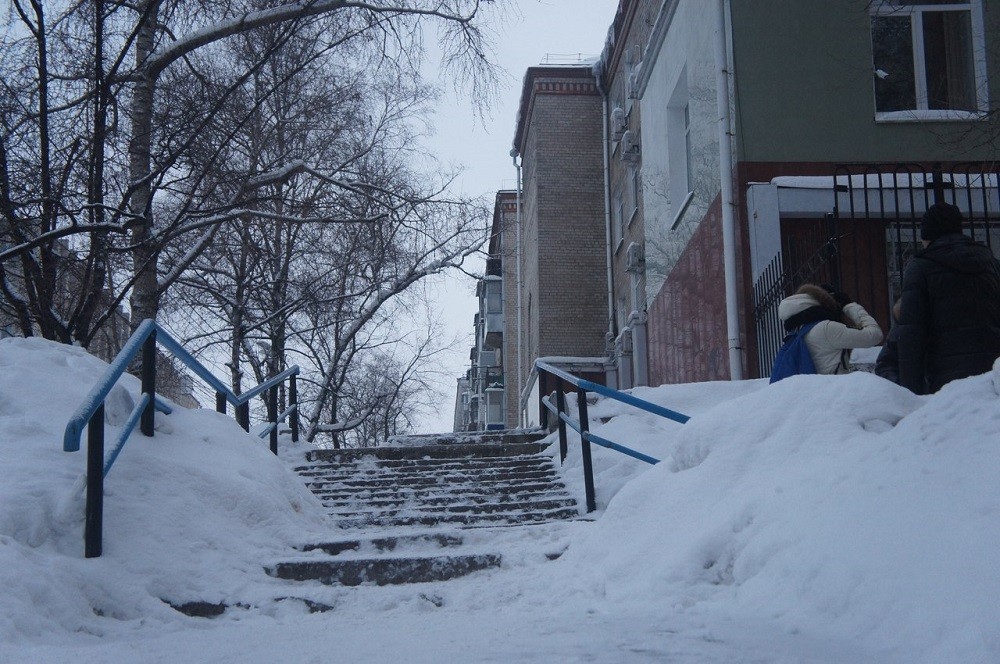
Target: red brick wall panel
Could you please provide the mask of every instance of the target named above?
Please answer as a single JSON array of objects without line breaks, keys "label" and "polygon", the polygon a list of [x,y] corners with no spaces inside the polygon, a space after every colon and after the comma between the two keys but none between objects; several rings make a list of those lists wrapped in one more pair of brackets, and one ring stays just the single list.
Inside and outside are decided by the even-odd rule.
[{"label": "red brick wall panel", "polygon": [[724,264],[720,200],[716,199],[685,249],[679,262],[671,272],[648,309],[649,362],[650,384],[729,380]]}]

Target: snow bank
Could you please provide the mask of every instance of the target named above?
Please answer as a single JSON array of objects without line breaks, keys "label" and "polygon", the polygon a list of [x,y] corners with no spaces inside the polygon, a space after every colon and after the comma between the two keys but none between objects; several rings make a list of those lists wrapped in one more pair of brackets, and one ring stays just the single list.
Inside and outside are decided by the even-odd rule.
[{"label": "snow bank", "polygon": [[596,573],[610,600],[665,602],[680,612],[696,606],[724,607],[727,612],[770,618],[790,633],[823,631],[841,642],[858,642],[881,661],[1000,661],[1000,580],[995,559],[1000,546],[1000,401],[993,383],[1000,374],[1000,367],[993,374],[959,381],[925,399],[869,374],[796,377],[720,404],[658,438],[664,461],[619,490],[598,522],[565,556],[567,565],[586,565]]},{"label": "snow bank", "polygon": [[[153,439],[134,434],[108,475],[105,488],[104,556],[89,561],[83,558],[83,494],[71,491],[86,470],[86,440],[80,453],[62,452],[63,427],[107,365],[82,350],[37,339],[0,339],[0,466],[5,474],[0,489],[0,643],[79,633],[105,634],[110,624],[99,615],[137,624],[186,619],[163,602],[233,601],[248,577],[261,576],[268,551],[285,551],[323,521],[320,504],[259,439],[247,435],[229,418],[211,411],[176,408],[171,416],[157,414],[157,431]],[[137,379],[123,376],[106,420],[121,422],[120,411],[140,393]],[[120,430],[109,423],[105,434],[110,442]]]}]

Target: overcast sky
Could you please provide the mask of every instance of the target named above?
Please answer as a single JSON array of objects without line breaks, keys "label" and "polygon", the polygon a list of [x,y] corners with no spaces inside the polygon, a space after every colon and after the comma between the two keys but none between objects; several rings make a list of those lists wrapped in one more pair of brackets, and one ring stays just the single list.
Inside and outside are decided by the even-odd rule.
[{"label": "overcast sky", "polygon": [[[506,72],[499,97],[483,121],[477,120],[469,99],[450,93],[434,120],[437,132],[428,143],[442,163],[462,166],[464,170],[456,184],[458,193],[493,196],[497,190],[514,188],[516,175],[510,155],[523,76],[527,68],[541,63],[548,57],[564,62],[566,58],[595,57],[600,54],[617,6],[618,0],[505,0],[514,7],[507,11],[504,25],[495,25],[497,62]],[[467,277],[449,277],[436,287],[440,310],[448,335],[462,335],[464,341],[442,361],[442,368],[451,376],[445,380],[446,397],[435,414],[424,419],[419,429],[427,432],[450,431],[452,427],[456,379],[469,368],[469,348],[473,345],[472,322],[476,308],[475,283]],[[477,263],[473,268],[480,272],[483,266]]]}]

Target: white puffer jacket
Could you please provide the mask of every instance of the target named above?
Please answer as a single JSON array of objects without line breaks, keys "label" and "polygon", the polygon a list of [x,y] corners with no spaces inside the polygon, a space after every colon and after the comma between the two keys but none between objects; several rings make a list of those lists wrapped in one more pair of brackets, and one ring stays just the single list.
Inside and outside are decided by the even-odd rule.
[{"label": "white puffer jacket", "polygon": [[[851,327],[835,321],[820,321],[806,335],[805,342],[819,374],[838,374],[847,373],[848,369],[842,361],[842,352],[847,349],[875,347],[882,342],[883,334],[877,322],[862,306],[856,303],[850,303],[844,307],[843,312],[858,328]],[[790,296],[780,302],[778,310],[779,317],[783,322],[795,315],[811,307],[819,306],[818,301],[810,295],[803,293]]]}]

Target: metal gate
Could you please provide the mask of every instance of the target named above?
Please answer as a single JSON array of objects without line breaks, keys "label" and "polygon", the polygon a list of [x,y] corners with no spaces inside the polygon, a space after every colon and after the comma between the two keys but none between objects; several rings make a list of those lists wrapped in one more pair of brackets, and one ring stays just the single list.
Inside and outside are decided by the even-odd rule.
[{"label": "metal gate", "polygon": [[781,252],[761,274],[752,288],[760,374],[767,377],[784,333],[776,312],[779,302],[805,282],[828,283],[856,298],[887,331],[891,324],[891,307],[902,292],[902,279],[907,262],[920,247],[919,229],[921,217],[930,204],[940,201],[957,205],[966,217],[964,233],[989,246],[995,255],[1000,255],[1000,200],[997,187],[999,166],[994,163],[976,162],[943,167],[937,163],[929,168],[915,164],[850,164],[834,168],[834,208],[826,217],[826,223],[781,223]]}]

